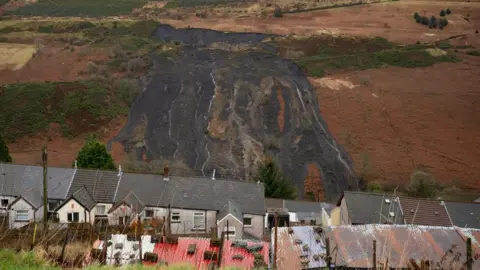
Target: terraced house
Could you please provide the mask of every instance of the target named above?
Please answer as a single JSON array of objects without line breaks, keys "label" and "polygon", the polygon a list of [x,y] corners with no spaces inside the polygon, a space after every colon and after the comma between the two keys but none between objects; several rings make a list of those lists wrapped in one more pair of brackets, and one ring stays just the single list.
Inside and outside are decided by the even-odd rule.
[{"label": "terraced house", "polygon": [[[166,220],[169,233],[181,235],[210,234],[215,231],[218,235],[227,230],[231,238],[263,239],[265,210],[264,188],[262,183],[239,181],[201,177],[190,177],[170,176],[167,167],[163,175],[125,173],[120,170],[112,171],[60,168],[48,168],[49,196],[51,217],[62,223],[76,222],[105,223],[112,225],[126,225],[139,216],[142,220],[155,219]],[[20,227],[33,221],[39,221],[42,217],[41,209],[43,200],[42,185],[42,168],[38,166],[0,164],[0,194],[3,200],[7,200],[4,212],[9,214],[10,227]]]}]

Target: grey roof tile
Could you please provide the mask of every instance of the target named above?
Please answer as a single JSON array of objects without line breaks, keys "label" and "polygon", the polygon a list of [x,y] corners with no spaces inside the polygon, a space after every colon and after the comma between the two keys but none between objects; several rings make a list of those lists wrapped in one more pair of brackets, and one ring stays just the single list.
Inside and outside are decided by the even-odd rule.
[{"label": "grey roof tile", "polygon": [[228,202],[220,211],[219,209],[219,211],[217,219],[220,220],[230,214],[236,218],[241,222],[243,223],[243,215],[241,211],[233,202],[229,201]]},{"label": "grey roof tile", "polygon": [[382,224],[387,222],[391,222],[395,224],[403,224],[404,222],[402,211],[398,198],[391,195],[383,194],[370,193],[358,192],[344,191],[344,196],[348,210],[349,216],[352,224],[365,224],[378,223]]},{"label": "grey roof tile", "polygon": [[90,210],[89,211],[95,207],[96,203],[95,201],[89,192],[86,187],[82,187],[73,193],[72,197],[76,200],[88,210]]},{"label": "grey roof tile", "polygon": [[421,199],[417,198],[405,197],[400,197],[400,201],[406,223],[410,224],[432,226],[443,226],[447,227],[452,225],[451,221],[443,202],[442,201]]},{"label": "grey roof tile", "polygon": [[452,223],[456,226],[466,228],[473,228],[480,229],[480,204],[478,203],[449,202],[445,202],[445,205],[450,216]]},{"label": "grey roof tile", "polygon": [[[10,164],[0,164],[0,194],[12,196],[21,196],[25,198],[37,208],[41,206],[43,202],[43,168],[39,166],[18,165]],[[67,193],[76,169],[49,167],[47,172],[48,174],[48,197],[52,199],[64,199],[67,197]]]},{"label": "grey roof tile", "polygon": [[135,213],[139,213],[143,212],[145,206],[135,193],[131,190],[123,199],[115,203],[115,205],[111,208],[109,212],[111,212],[123,204],[128,204]]},{"label": "grey roof tile", "polygon": [[235,181],[197,177],[186,177],[170,176],[169,181],[164,181],[163,176],[159,175],[138,174],[124,173],[119,184],[115,201],[120,201],[132,190],[146,206],[159,206],[166,207],[169,205],[174,208],[220,210],[230,201],[234,201],[242,211],[247,214],[257,214],[264,215],[265,211],[264,191],[263,184],[259,184],[251,182]]},{"label": "grey roof tile", "polygon": [[85,186],[88,191],[96,202],[107,203],[112,203],[114,200],[115,194],[118,184],[120,177],[117,172],[113,171],[92,170],[82,169],[78,169],[74,177],[70,188],[68,192],[67,196],[71,196],[75,192]]}]

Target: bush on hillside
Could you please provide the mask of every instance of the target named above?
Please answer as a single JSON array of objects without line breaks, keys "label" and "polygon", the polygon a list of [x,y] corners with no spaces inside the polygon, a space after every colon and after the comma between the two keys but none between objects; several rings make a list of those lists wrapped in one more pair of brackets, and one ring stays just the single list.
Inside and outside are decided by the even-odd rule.
[{"label": "bush on hillside", "polygon": [[448,7],[446,10],[446,14],[451,14],[451,11]]},{"label": "bush on hillside", "polygon": [[424,16],[423,15],[421,22],[423,25],[429,25],[430,21],[428,17]]},{"label": "bush on hillside", "polygon": [[415,17],[417,18],[415,19],[417,23],[422,23],[422,17],[421,16],[417,16],[419,17]]},{"label": "bush on hillside", "polygon": [[442,9],[440,12],[440,16],[442,17],[446,16],[446,14],[445,10]]},{"label": "bush on hillside", "polygon": [[409,195],[414,197],[429,198],[434,198],[436,195],[440,187],[435,178],[428,172],[423,171],[419,170],[414,172],[411,176],[410,184],[408,185],[407,190]]},{"label": "bush on hillside", "polygon": [[442,29],[448,25],[448,20],[445,18],[441,18],[439,21],[439,28]]},{"label": "bush on hillside", "polygon": [[141,58],[137,57],[129,60],[127,66],[128,64],[128,72],[137,72],[143,70],[146,66],[146,65],[145,61]]},{"label": "bush on hillside", "polygon": [[435,16],[431,16],[430,21],[429,28],[437,28],[437,20]]},{"label": "bush on hillside", "polygon": [[283,15],[282,11],[280,7],[276,7],[274,11],[274,17],[278,18],[283,17]]},{"label": "bush on hillside", "polygon": [[415,12],[413,18],[416,19],[421,16],[419,14],[418,12],[417,12]]}]

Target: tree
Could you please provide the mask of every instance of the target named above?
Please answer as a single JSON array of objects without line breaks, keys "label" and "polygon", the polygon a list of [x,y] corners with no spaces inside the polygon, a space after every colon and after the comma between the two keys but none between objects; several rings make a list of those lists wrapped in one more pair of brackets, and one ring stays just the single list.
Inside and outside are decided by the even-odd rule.
[{"label": "tree", "polygon": [[12,159],[9,153],[8,147],[6,143],[0,135],[0,162],[8,162],[6,163],[12,162]]},{"label": "tree", "polygon": [[435,178],[428,172],[419,170],[412,173],[410,179],[410,183],[407,188],[408,194],[414,197],[431,198],[435,197],[436,194],[439,189],[439,186]]},{"label": "tree", "polygon": [[451,11],[448,7],[446,10],[446,14],[451,14]]},{"label": "tree", "polygon": [[437,20],[435,16],[431,16],[430,23],[429,27],[432,28],[436,28],[437,26]]},{"label": "tree", "polygon": [[278,18],[283,17],[283,13],[280,7],[276,7],[274,11],[274,17]]},{"label": "tree", "polygon": [[440,16],[442,17],[446,16],[446,14],[445,10],[442,9],[440,12]]},{"label": "tree", "polygon": [[417,12],[415,12],[413,18],[416,19],[421,16],[419,14],[418,12]]},{"label": "tree", "polygon": [[273,160],[267,159],[264,163],[259,166],[258,171],[258,176],[254,179],[257,181],[263,182],[265,190],[265,197],[272,198],[291,199],[295,199],[296,195],[295,189],[293,186],[280,170]]},{"label": "tree", "polygon": [[81,168],[102,169],[116,169],[111,156],[107,151],[106,146],[99,141],[96,137],[88,137],[85,144],[79,152],[77,158],[77,167]]},{"label": "tree", "polygon": [[444,18],[441,18],[439,21],[439,28],[442,29],[448,25],[448,20]]},{"label": "tree", "polygon": [[429,25],[430,21],[429,23],[429,18],[425,16],[423,16],[422,19],[421,23],[424,25]]}]

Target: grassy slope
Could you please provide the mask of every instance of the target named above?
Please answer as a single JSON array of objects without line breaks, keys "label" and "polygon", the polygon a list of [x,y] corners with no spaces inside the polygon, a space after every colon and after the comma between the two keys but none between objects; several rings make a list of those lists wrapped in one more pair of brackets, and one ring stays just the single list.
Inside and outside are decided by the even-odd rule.
[{"label": "grassy slope", "polygon": [[11,11],[7,11],[6,14],[20,15],[23,16],[47,16],[56,17],[79,16],[79,17],[86,16],[91,17],[112,16],[127,15],[131,13],[134,8],[140,8],[148,2],[147,0],[103,0],[99,1],[95,0],[71,0],[67,1],[59,0],[40,0],[37,2]]}]

